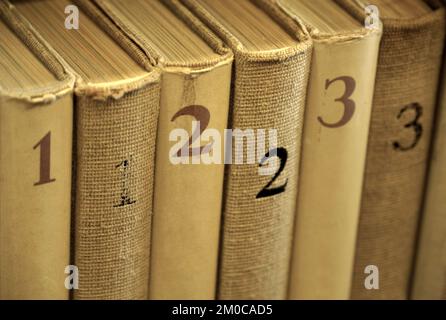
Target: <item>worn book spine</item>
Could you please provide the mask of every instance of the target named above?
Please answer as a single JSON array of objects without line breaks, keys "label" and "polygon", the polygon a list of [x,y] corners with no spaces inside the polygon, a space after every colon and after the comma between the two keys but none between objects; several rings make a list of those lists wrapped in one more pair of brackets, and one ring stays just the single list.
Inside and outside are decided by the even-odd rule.
[{"label": "worn book spine", "polygon": [[[417,231],[425,181],[436,96],[444,42],[445,26],[445,12],[438,1],[427,1],[433,9],[432,13],[416,19],[382,19],[384,28],[379,57],[377,73],[366,167],[364,189],[358,235],[352,294],[352,299],[404,299],[408,298]],[[365,18],[365,10],[357,0],[336,0],[363,22]],[[379,283],[367,283],[368,270],[375,270],[374,280],[379,275]]]},{"label": "worn book spine", "polygon": [[[182,129],[191,133],[191,121],[198,118],[201,126],[217,131],[220,137],[224,137],[224,130],[227,125],[229,98],[229,89],[231,78],[231,64],[229,60],[221,65],[207,70],[200,68],[171,70],[164,68],[162,87],[160,123],[157,149],[152,247],[151,280],[148,296],[152,299],[215,299],[217,276],[224,169],[220,144],[216,141],[212,148],[219,151],[217,163],[197,163],[203,161],[203,152],[195,156],[183,156],[190,164],[173,164],[171,160],[183,146],[188,144],[188,139],[180,139],[175,149],[169,135],[174,129]],[[211,141],[202,136],[203,142],[190,147],[210,146]]]},{"label": "worn book spine", "polygon": [[79,289],[74,291],[74,299],[148,299],[148,292],[151,226],[154,174],[155,147],[159,108],[160,86],[159,73],[155,70],[151,70],[150,64],[135,44],[125,37],[119,29],[101,11],[88,1],[75,2],[148,71],[143,77],[99,85],[85,83],[79,78],[75,87],[76,99],[76,155],[75,225],[74,262],[79,269]]},{"label": "worn book spine", "polygon": [[446,300],[446,213],[446,161],[446,64],[443,65],[443,79],[438,108],[436,116],[436,126],[434,142],[431,157],[429,180],[427,185],[425,202],[422,220],[420,238],[418,249],[412,294],[412,299],[432,299],[437,300],[441,299]]},{"label": "worn book spine", "polygon": [[[233,79],[230,125],[234,129],[259,131],[273,129],[277,130],[277,145],[271,150],[267,147],[261,156],[267,158],[276,151],[280,165],[275,177],[268,175],[259,175],[259,162],[252,163],[233,164],[228,167],[226,179],[218,296],[219,299],[284,299],[287,294],[288,278],[297,190],[298,172],[304,107],[312,46],[311,40],[301,27],[272,2],[262,1],[255,2],[288,31],[296,36],[296,46],[272,52],[249,52],[213,17],[196,1],[186,0],[182,1],[232,48],[235,58],[235,73]],[[246,160],[247,148],[245,144],[243,150]]]},{"label": "worn book spine", "polygon": [[374,30],[360,29],[354,33],[340,34],[323,34],[309,27],[314,43],[314,47],[305,116],[300,178],[289,293],[289,299],[349,299],[351,284],[364,171],[379,46],[382,30],[379,28]]},{"label": "worn book spine", "polygon": [[[74,292],[74,299],[147,299],[147,287],[149,271],[149,262],[155,143],[158,104],[159,100],[159,83],[155,82],[126,93],[120,98],[107,97],[103,100],[97,100],[86,94],[78,94],[76,108],[77,130],[77,173],[75,205],[75,264],[79,269],[79,289]],[[91,93],[95,88],[89,87]]]},{"label": "worn book spine", "polygon": [[0,1],[0,17],[34,54],[55,76],[55,81],[49,86],[14,92],[6,91],[0,87],[0,194],[0,300],[11,299],[68,299],[70,293],[65,286],[65,269],[70,263],[70,214],[71,176],[71,151],[73,112],[72,103],[74,78],[69,75],[48,49],[23,22],[6,2]]},{"label": "worn book spine", "polygon": [[[232,54],[205,26],[177,1],[163,1],[168,7],[200,35],[221,56],[195,64],[176,64],[164,62],[152,45],[139,36],[140,32],[130,25],[111,3],[107,1],[97,0],[97,2],[128,35],[146,51],[162,74],[160,112],[156,150],[156,169],[149,294],[149,299],[215,299],[219,245],[224,172],[222,144],[228,116],[232,60]],[[192,144],[188,142],[192,135],[193,121],[200,122],[200,136],[194,136]],[[178,140],[174,130],[181,130],[189,134]],[[216,137],[211,148],[210,136],[204,137],[213,130],[212,137]],[[178,155],[185,147],[186,155]],[[192,153],[191,148],[199,151]]]},{"label": "worn book spine", "polygon": [[[163,72],[160,121],[157,145],[156,173],[155,178],[154,219],[151,273],[152,281],[149,288],[149,298],[154,299],[215,299],[216,293],[224,172],[223,153],[223,139],[219,142],[217,137],[212,141],[204,136],[212,129],[222,139],[227,126],[232,64],[232,54],[194,17],[176,1],[163,1],[190,26],[194,28],[221,56],[210,61],[204,61],[198,65],[158,65]],[[184,159],[188,164],[173,164],[171,160],[175,157],[182,147],[189,144],[187,140],[182,139],[175,149],[169,135],[176,129],[184,129],[193,140],[192,120],[200,122],[201,137],[191,143]],[[202,163],[213,153],[216,163]],[[213,150],[206,151],[206,146],[212,146]],[[193,153],[192,148],[201,151]]]}]

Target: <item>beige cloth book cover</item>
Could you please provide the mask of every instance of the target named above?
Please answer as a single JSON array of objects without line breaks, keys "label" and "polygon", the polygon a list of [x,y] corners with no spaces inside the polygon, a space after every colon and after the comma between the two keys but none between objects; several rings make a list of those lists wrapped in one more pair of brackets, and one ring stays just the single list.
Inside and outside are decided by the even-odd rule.
[{"label": "beige cloth book cover", "polygon": [[[95,0],[102,8],[145,52],[162,74],[160,110],[156,155],[155,187],[149,294],[149,299],[215,299],[224,173],[223,154],[216,141],[212,141],[206,136],[209,128],[224,138],[224,130],[227,126],[231,78],[232,54],[210,30],[176,0],[123,2],[118,0]],[[205,157],[217,153],[218,160],[214,163],[204,163]],[[174,130],[187,132],[187,137],[178,140]],[[192,129],[193,121],[200,121],[200,129]],[[209,149],[213,142],[218,151]],[[177,155],[182,149],[186,148],[185,154]],[[198,136],[193,131],[200,132]]]},{"label": "beige cloth book cover", "polygon": [[[372,3],[379,8],[383,29],[378,65],[370,134],[360,221],[359,225],[352,294],[352,299],[408,299],[418,226],[424,188],[432,127],[445,33],[445,13],[439,1],[406,0],[394,1],[376,0]],[[365,1],[351,0],[336,0],[361,21],[365,20]],[[369,274],[365,273],[368,266],[377,266],[379,273],[378,289],[366,289],[365,282]]]},{"label": "beige cloth book cover", "polygon": [[65,287],[65,269],[70,263],[71,158],[72,126],[73,117],[72,98],[74,80],[46,47],[3,0],[0,4],[0,32],[2,39],[0,46],[0,158],[2,165],[0,169],[0,300],[13,299],[68,299],[70,293]]},{"label": "beige cloth book cover", "polygon": [[[299,187],[289,294],[289,299],[350,299],[350,293],[364,171],[380,39],[382,31],[379,25],[374,29],[367,29],[333,1],[321,0],[302,1],[282,0],[278,2],[287,9],[290,15],[297,16],[307,25],[313,40],[314,46],[304,123],[303,142]],[[318,12],[317,17],[311,12]]]},{"label": "beige cloth book cover", "polygon": [[74,264],[79,268],[79,289],[74,291],[74,299],[147,299],[153,189],[154,161],[160,90],[159,73],[151,68],[150,62],[134,43],[130,41],[89,1],[75,1],[79,9],[79,30],[63,28],[67,16],[64,12],[65,7],[72,3],[67,0],[59,1],[46,1],[15,1],[16,8],[51,46],[64,64],[76,75],[75,93],[76,97],[76,161],[74,251]]},{"label": "beige cloth book cover", "polygon": [[[277,145],[270,143],[263,153],[257,157],[255,162],[229,165],[226,177],[218,294],[218,299],[284,299],[287,295],[288,280],[296,200],[303,117],[312,46],[311,40],[300,24],[289,17],[275,3],[268,1],[233,1],[213,0],[205,1],[186,0],[181,1],[219,35],[234,52],[235,64],[232,87],[230,127],[234,129],[249,130],[258,134],[259,130],[277,130]],[[274,175],[259,175],[259,168],[273,159],[277,164]],[[251,154],[244,144],[244,160]]]},{"label": "beige cloth book cover", "polygon": [[422,218],[420,238],[418,248],[414,279],[412,294],[412,299],[446,299],[446,71],[446,65],[443,60],[443,74],[442,87],[440,87],[440,97],[436,119],[436,127],[430,166],[429,180],[427,185],[425,203]]}]

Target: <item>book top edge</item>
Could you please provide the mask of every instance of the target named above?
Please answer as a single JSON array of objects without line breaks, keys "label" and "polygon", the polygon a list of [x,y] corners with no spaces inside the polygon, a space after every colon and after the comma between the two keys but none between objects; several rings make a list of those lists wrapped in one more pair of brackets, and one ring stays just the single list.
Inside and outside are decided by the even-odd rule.
[{"label": "book top edge", "polygon": [[57,79],[53,85],[27,90],[15,90],[14,92],[0,89],[0,95],[11,98],[22,99],[32,103],[43,103],[50,102],[68,93],[73,92],[77,95],[85,95],[97,100],[105,100],[108,98],[120,99],[125,93],[131,92],[154,83],[160,83],[160,73],[149,64],[138,60],[131,56],[143,67],[144,71],[141,76],[123,79],[119,81],[113,81],[101,83],[95,83],[87,82],[68,65],[64,60],[41,36],[33,27],[15,8],[8,0],[0,0],[0,17],[27,46]]},{"label": "book top edge", "polygon": [[263,62],[284,60],[303,53],[312,48],[312,42],[311,37],[306,28],[301,21],[289,16],[275,1],[267,0],[252,0],[254,4],[270,16],[289,34],[295,39],[295,45],[274,50],[261,50],[255,51],[249,50],[230,32],[205,9],[201,4],[194,0],[175,0],[186,7],[201,20],[216,34],[223,39],[224,43],[232,50],[237,58],[242,60]]},{"label": "book top edge", "polygon": [[[416,18],[412,18],[408,19],[404,18],[399,19],[393,18],[379,17],[383,24],[385,32],[403,32],[428,28],[433,24],[440,20],[444,20],[445,16],[445,9],[443,3],[439,0],[423,0],[432,7],[432,12],[420,16]],[[336,0],[336,2],[353,15],[357,20],[363,21],[367,16],[364,3],[358,0]]]},{"label": "book top edge", "polygon": [[183,6],[176,1],[172,0],[166,0],[162,1],[172,12],[182,20],[187,23],[191,30],[207,43],[215,53],[216,57],[188,63],[184,62],[175,62],[169,61],[159,53],[149,41],[145,40],[139,31],[124,20],[107,1],[99,0],[93,0],[95,5],[103,14],[97,18],[104,20],[112,21],[116,28],[138,47],[144,54],[154,68],[174,70],[174,72],[191,73],[204,72],[224,64],[232,63],[233,55],[230,49],[210,30],[190,12]]},{"label": "book top edge", "polygon": [[[317,28],[310,25],[306,23],[302,22],[304,24],[312,38],[314,42],[315,41],[327,43],[341,43],[359,40],[372,36],[378,36],[382,35],[383,27],[382,23],[379,23],[376,27],[372,28],[361,27],[350,31],[338,32],[327,32],[321,31]],[[279,0],[277,0],[277,4],[289,15],[295,19],[300,19],[296,13]]]},{"label": "book top edge", "polygon": [[10,90],[0,87],[0,96],[12,99],[17,99],[26,101],[33,104],[45,104],[50,103],[72,91],[74,87],[75,79],[73,74],[68,71],[48,46],[33,29],[29,27],[19,14],[15,11],[13,6],[7,0],[0,0],[0,18],[44,65],[50,73],[54,75],[55,80],[50,82],[50,84],[22,89]]}]

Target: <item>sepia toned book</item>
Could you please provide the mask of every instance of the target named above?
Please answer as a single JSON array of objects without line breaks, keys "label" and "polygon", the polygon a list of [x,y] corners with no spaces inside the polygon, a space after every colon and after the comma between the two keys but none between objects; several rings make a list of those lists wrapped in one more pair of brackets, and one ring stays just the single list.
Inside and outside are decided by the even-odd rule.
[{"label": "sepia toned book", "polygon": [[379,47],[382,29],[378,22],[375,28],[367,28],[332,0],[280,0],[279,3],[288,11],[290,15],[302,20],[307,26],[314,42],[314,46],[304,123],[303,144],[297,204],[297,211],[291,269],[289,299],[350,299],[350,293],[364,171]]},{"label": "sepia toned book", "polygon": [[436,117],[435,135],[433,141],[433,147],[431,156],[428,180],[424,204],[424,209],[422,213],[420,236],[414,274],[411,298],[419,300],[446,300],[446,187],[446,74],[445,70],[446,66],[443,59],[443,73],[442,82],[440,86],[438,109]]},{"label": "sepia toned book", "polygon": [[[444,43],[445,23],[445,11],[440,1],[404,0],[398,1],[376,0],[372,3],[378,8],[383,26],[383,33],[379,56],[366,167],[361,213],[360,217],[352,292],[352,299],[407,299],[409,295],[419,220],[421,211],[429,153],[439,77]],[[365,20],[368,2],[355,0],[336,0],[361,21]],[[375,283],[371,285],[369,279],[374,279]]]},{"label": "sepia toned book", "polygon": [[[230,128],[247,133],[254,133],[257,144],[255,161],[246,161],[254,154],[247,142],[242,148],[235,143],[228,158],[237,153],[237,149],[242,150],[243,164],[234,160],[228,167],[225,186],[221,251],[217,298],[222,299],[284,299],[287,295],[289,269],[296,201],[303,117],[312,46],[311,40],[304,27],[289,17],[281,8],[269,1],[183,0],[182,2],[210,28],[221,37],[234,52],[235,62],[232,89]],[[268,133],[275,129],[277,142]],[[267,166],[272,172],[261,172]],[[265,148],[259,147],[259,141],[264,143]],[[244,140],[249,141],[249,137],[245,136]]]},{"label": "sepia toned book", "polygon": [[54,299],[63,300],[69,298],[69,292],[65,286],[65,269],[70,263],[71,158],[73,111],[73,91],[74,79],[45,45],[6,2],[0,1],[0,32],[2,39],[0,43],[0,160],[2,164],[0,168],[0,300],[33,299]]},{"label": "sepia toned book", "polygon": [[[206,26],[195,17],[178,0],[157,1],[139,1],[97,0],[95,1],[132,40],[140,46],[162,75],[161,88],[160,113],[156,151],[156,164],[154,206],[149,293],[149,299],[215,299],[220,232],[224,171],[222,144],[228,117],[232,62],[232,53]],[[181,139],[177,139],[179,130],[187,134]],[[214,133],[211,138],[209,129]],[[199,122],[200,128],[195,126]]]},{"label": "sepia toned book", "polygon": [[144,299],[148,297],[149,265],[155,147],[160,94],[159,73],[152,69],[150,62],[139,48],[125,37],[90,1],[76,1],[75,4],[79,11],[79,28],[66,28],[65,8],[73,3],[67,0],[55,1],[46,0],[42,1],[14,1],[17,11],[24,16],[76,77],[75,92],[75,141],[74,234],[73,264],[77,266],[79,273],[79,288],[73,292],[74,299]]}]

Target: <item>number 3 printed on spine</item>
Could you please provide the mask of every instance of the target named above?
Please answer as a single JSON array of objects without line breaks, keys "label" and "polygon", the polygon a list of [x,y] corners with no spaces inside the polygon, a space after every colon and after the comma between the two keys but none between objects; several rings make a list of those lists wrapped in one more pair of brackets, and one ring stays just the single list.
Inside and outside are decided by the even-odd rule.
[{"label": "number 3 printed on spine", "polygon": [[338,122],[334,123],[328,123],[323,120],[319,115],[318,120],[324,126],[330,128],[338,128],[343,126],[349,122],[352,118],[354,114],[355,110],[355,102],[350,98],[353,94],[356,87],[356,82],[352,77],[346,76],[342,76],[332,80],[326,79],[325,89],[328,90],[330,86],[334,83],[338,81],[343,81],[345,85],[345,91],[342,97],[334,100],[337,102],[341,102],[344,106],[344,112],[342,118]]},{"label": "number 3 printed on spine", "polygon": [[393,141],[393,146],[395,150],[403,151],[408,151],[415,148],[419,143],[423,133],[423,126],[419,121],[423,114],[423,110],[422,106],[418,103],[412,103],[402,108],[397,116],[398,120],[402,118],[404,114],[409,113],[407,112],[414,111],[414,116],[411,121],[404,125],[404,128],[411,129],[414,131],[414,137],[413,142],[407,145],[404,145],[398,141]]}]

